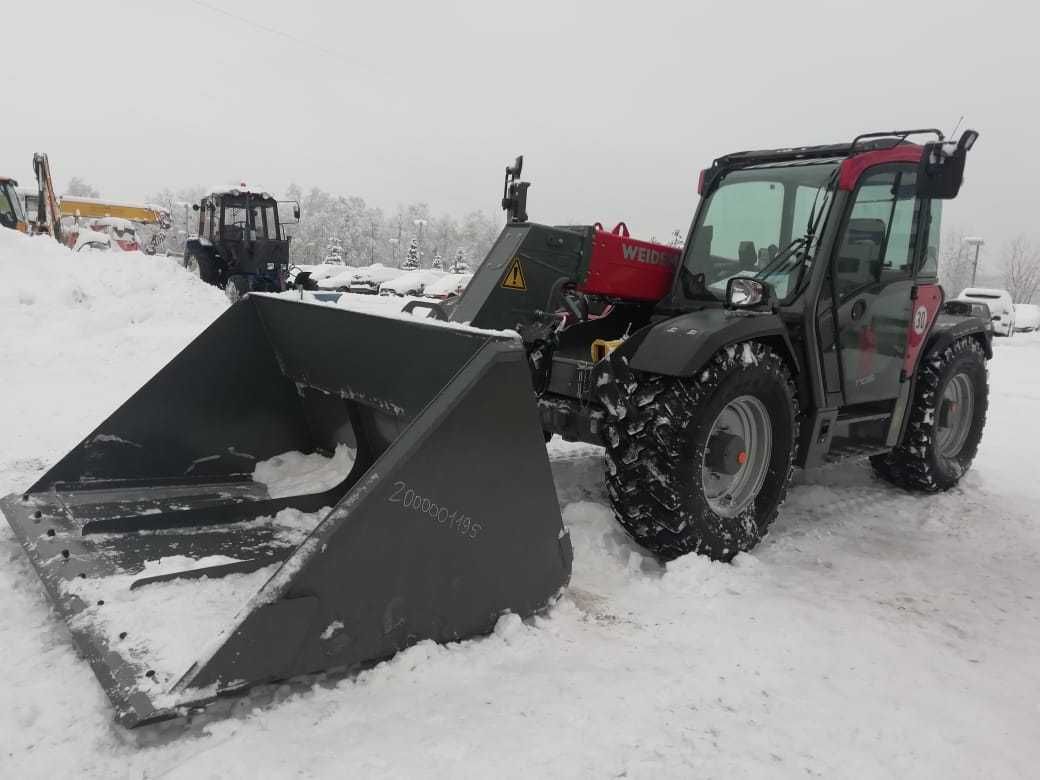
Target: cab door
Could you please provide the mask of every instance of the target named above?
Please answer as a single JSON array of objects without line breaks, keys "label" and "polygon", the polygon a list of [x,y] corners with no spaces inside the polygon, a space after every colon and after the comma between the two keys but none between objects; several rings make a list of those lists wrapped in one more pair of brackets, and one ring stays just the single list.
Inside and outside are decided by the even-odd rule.
[{"label": "cab door", "polygon": [[832,299],[835,304],[836,341],[844,406],[896,399],[899,394],[901,376],[907,354],[908,338],[913,311],[914,272],[920,252],[918,237],[921,205],[916,193],[916,165],[896,163],[873,167],[861,177],[853,194],[832,256],[830,274]]}]

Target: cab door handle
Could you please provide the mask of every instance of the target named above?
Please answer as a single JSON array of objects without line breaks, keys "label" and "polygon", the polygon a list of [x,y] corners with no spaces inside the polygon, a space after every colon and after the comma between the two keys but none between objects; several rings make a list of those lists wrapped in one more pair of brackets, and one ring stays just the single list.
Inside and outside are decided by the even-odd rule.
[{"label": "cab door handle", "polygon": [[859,299],[854,304],[851,310],[851,319],[855,321],[859,319],[864,313],[866,309],[866,304],[863,299]]}]

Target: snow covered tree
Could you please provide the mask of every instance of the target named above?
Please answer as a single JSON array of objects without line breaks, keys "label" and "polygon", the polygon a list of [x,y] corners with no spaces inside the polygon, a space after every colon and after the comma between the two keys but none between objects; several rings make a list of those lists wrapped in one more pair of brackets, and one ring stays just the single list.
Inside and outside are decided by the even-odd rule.
[{"label": "snow covered tree", "polygon": [[1023,236],[1018,236],[1007,244],[1004,249],[1004,285],[1015,303],[1031,303],[1040,286],[1040,247]]},{"label": "snow covered tree", "polygon": [[330,264],[343,264],[344,262],[342,246],[339,237],[333,236],[329,238],[324,263]]},{"label": "snow covered tree", "polygon": [[459,249],[449,269],[449,272],[454,273],[467,273],[470,271],[470,267],[465,258],[465,254],[463,249]]},{"label": "snow covered tree", "polygon": [[672,234],[671,241],[670,239],[669,245],[673,247],[682,247],[684,244],[684,240],[682,231],[678,229],[675,229]]},{"label": "snow covered tree", "polygon": [[438,253],[436,253],[432,261],[432,268],[438,270],[443,270],[444,266],[443,260],[442,256]]},{"label": "snow covered tree", "polygon": [[416,270],[420,268],[420,261],[418,251],[418,240],[413,238],[410,242],[406,256],[401,263],[400,268],[404,270]]},{"label": "snow covered tree", "polygon": [[[183,251],[186,241],[189,237],[197,234],[199,223],[199,213],[193,210],[192,206],[200,202],[205,193],[204,188],[200,186],[175,189],[166,188],[147,197],[146,202],[165,208],[170,213],[172,225],[167,229],[166,246],[167,250],[175,252]],[[139,237],[149,241],[152,227],[139,231]]]},{"label": "snow covered tree", "polygon": [[79,177],[72,177],[69,182],[66,192],[69,196],[82,197],[99,198],[100,194],[98,190],[89,184],[83,179]]},{"label": "snow covered tree", "polygon": [[939,278],[948,298],[954,298],[964,289],[971,285],[972,273],[974,262],[974,247],[966,242],[964,231],[954,230],[946,233],[942,240],[939,256],[938,272]]}]

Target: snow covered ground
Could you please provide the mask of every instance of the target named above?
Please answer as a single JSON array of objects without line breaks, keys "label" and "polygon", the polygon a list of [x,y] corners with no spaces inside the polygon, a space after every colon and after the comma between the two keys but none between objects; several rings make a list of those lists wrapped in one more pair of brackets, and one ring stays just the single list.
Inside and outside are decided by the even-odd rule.
[{"label": "snow covered ground", "polygon": [[[1000,339],[991,369],[992,398],[989,423],[978,460],[960,489],[935,497],[908,495],[876,482],[861,464],[800,474],[777,524],[761,547],[726,566],[691,556],[662,568],[629,542],[609,516],[597,448],[553,442],[550,446],[559,497],[576,547],[573,584],[549,614],[527,622],[505,616],[492,636],[447,647],[421,644],[354,678],[323,678],[263,689],[195,719],[129,732],[111,723],[112,709],[87,664],[77,657],[63,623],[51,616],[42,587],[5,523],[0,525],[0,641],[6,671],[0,680],[0,777],[400,777],[404,776],[723,777],[1031,777],[1040,761],[1040,481],[1036,481],[1040,434],[1040,336]],[[0,495],[24,487],[167,361],[227,305],[222,293],[191,278],[171,260],[123,253],[73,255],[48,242],[0,230]]]}]

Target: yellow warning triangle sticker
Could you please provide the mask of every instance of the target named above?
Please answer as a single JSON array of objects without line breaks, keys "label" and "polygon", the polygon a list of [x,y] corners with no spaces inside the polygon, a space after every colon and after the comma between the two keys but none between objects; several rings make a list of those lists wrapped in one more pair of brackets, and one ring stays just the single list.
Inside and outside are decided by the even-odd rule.
[{"label": "yellow warning triangle sticker", "polygon": [[523,271],[518,257],[514,257],[504,278],[501,285],[503,288],[521,291],[527,291],[527,286]]}]

